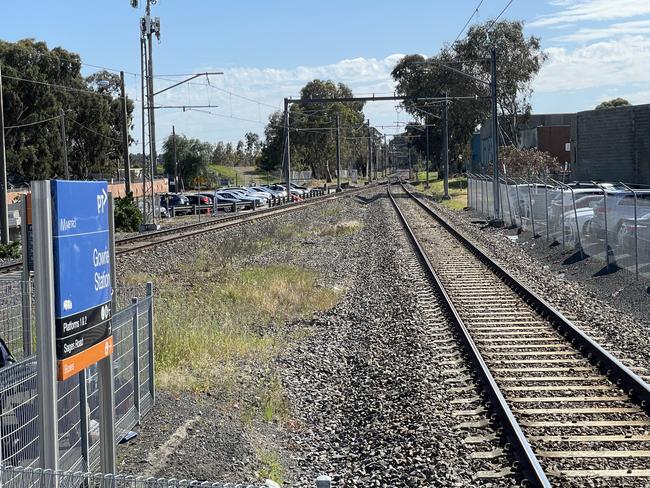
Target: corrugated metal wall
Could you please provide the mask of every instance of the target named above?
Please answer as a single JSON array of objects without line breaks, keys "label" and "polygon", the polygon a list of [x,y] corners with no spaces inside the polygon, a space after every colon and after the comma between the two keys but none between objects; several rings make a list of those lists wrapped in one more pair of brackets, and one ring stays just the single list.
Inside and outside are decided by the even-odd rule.
[{"label": "corrugated metal wall", "polygon": [[577,122],[577,155],[573,178],[581,180],[620,181],[635,183],[650,184],[650,104],[612,109],[595,110],[578,113]]}]

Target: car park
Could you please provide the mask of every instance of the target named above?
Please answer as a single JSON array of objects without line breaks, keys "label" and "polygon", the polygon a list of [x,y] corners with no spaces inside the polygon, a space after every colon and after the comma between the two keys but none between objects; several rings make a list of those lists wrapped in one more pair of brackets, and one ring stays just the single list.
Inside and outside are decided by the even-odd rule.
[{"label": "car park", "polygon": [[244,204],[246,208],[252,208],[255,203],[256,206],[259,199],[251,198],[242,193],[229,190],[217,190],[216,194],[230,200],[233,200]]},{"label": "car park", "polygon": [[640,258],[645,262],[650,262],[650,212],[641,215],[637,215],[637,219],[631,218],[624,218],[618,232],[617,240],[620,250],[633,256],[637,251]]},{"label": "car park", "polygon": [[283,198],[288,196],[286,189],[284,186],[277,184],[273,184],[275,185],[270,185],[268,188],[276,192],[278,196],[276,197],[280,198]]},{"label": "car park", "polygon": [[191,213],[192,209],[189,201],[187,197],[180,194],[170,193],[160,195],[160,206],[165,208],[170,214],[173,210],[175,215],[183,214],[187,214]]},{"label": "car park", "polygon": [[625,219],[633,218],[634,214],[634,206],[637,205],[637,214],[650,212],[650,190],[637,190],[635,199],[635,194],[627,188],[620,186],[616,186],[606,192],[606,201],[602,198],[593,203],[594,215],[590,223],[589,230],[592,235],[599,239],[604,239],[607,233],[608,239],[614,244],[616,243],[621,225]]},{"label": "car park", "polygon": [[195,206],[199,205],[201,207],[201,211],[206,213],[210,211],[211,205],[212,203],[210,198],[204,195],[198,194],[194,194],[190,195],[185,195],[189,202],[191,206]]}]

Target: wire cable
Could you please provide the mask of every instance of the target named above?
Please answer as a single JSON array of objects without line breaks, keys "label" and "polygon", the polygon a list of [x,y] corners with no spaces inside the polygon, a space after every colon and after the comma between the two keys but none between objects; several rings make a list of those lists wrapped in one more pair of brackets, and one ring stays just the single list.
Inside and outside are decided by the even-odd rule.
[{"label": "wire cable", "polygon": [[9,79],[21,82],[26,82],[34,84],[52,87],[69,91],[77,92],[81,92],[103,97],[107,97],[113,99],[122,99],[122,96],[114,96],[109,93],[102,93],[91,90],[79,88],[71,87],[63,85],[41,81],[13,76],[2,74],[2,78]]},{"label": "wire cable", "polygon": [[6,125],[5,130],[21,128],[40,124],[48,122],[53,120],[58,119],[62,116],[60,115],[56,115],[56,116],[38,121],[22,124],[11,126],[7,126]]},{"label": "wire cable", "polygon": [[507,4],[495,19],[493,19],[490,25],[487,29],[486,33],[490,33],[493,27],[496,23],[506,11],[514,1],[515,0],[510,0]]},{"label": "wire cable", "polygon": [[485,0],[480,0],[478,4],[474,10],[461,30],[452,44],[452,46],[457,43],[459,39],[474,17],[474,16],[478,14],[480,8],[484,1]]}]

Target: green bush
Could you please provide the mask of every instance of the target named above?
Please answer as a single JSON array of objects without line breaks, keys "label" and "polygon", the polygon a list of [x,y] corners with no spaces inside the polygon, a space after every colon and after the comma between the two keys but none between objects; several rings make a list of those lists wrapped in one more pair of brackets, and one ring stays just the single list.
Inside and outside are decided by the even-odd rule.
[{"label": "green bush", "polygon": [[22,253],[21,249],[21,245],[19,241],[15,241],[5,245],[0,244],[0,259],[17,259],[21,258]]},{"label": "green bush", "polygon": [[139,227],[143,220],[142,214],[135,201],[131,192],[124,197],[115,199],[114,218],[116,231],[127,232],[134,232],[139,230]]}]

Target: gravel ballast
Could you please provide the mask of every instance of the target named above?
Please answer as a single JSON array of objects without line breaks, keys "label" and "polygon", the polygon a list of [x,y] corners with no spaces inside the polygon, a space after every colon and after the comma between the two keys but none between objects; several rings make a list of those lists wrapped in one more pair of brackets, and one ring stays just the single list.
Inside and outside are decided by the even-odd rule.
[{"label": "gravel ballast", "polygon": [[[120,269],[134,273],[151,271],[166,276],[196,259],[198,252],[213,251],[215,267],[220,265],[220,252],[235,253],[234,266],[290,264],[318,270],[318,285],[338,290],[342,297],[333,309],[289,324],[259,324],[261,333],[268,328],[286,330],[293,339],[272,364],[244,364],[235,397],[226,399],[214,392],[178,395],[162,391],[153,412],[144,419],[136,439],[120,449],[120,470],[132,473],[234,482],[261,482],[259,452],[271,449],[282,472],[283,486],[312,486],[318,474],[331,474],[339,486],[510,486],[516,481],[510,475],[494,480],[476,480],[477,473],[507,470],[511,462],[501,452],[458,347],[426,283],[383,187],[288,215],[160,246],[146,252],[118,257]],[[243,420],[247,405],[257,402],[249,386],[265,381],[270,370],[281,379],[288,413],[271,421]],[[290,231],[285,243],[251,253],[247,242],[286,232]],[[344,227],[343,232],[318,232],[343,222],[356,222],[362,225]],[[469,445],[464,441],[470,435],[476,439]]]}]

